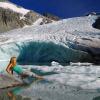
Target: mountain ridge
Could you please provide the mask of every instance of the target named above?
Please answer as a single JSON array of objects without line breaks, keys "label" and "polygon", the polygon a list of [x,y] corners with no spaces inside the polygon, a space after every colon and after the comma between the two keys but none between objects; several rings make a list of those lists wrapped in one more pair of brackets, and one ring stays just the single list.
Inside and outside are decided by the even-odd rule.
[{"label": "mountain ridge", "polygon": [[0,2],[0,25],[1,25],[0,29],[0,33],[8,31],[13,29],[20,28],[21,28],[28,25],[33,25],[35,22],[35,26],[37,22],[38,25],[41,25],[51,23],[54,21],[56,20],[54,20],[39,14],[38,13],[31,10],[28,10],[23,8],[19,6],[17,6],[14,4],[10,2]]}]

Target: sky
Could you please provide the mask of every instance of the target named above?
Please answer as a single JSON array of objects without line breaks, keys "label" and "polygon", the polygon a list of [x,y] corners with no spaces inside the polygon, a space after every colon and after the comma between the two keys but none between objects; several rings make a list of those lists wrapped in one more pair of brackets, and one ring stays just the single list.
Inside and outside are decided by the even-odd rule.
[{"label": "sky", "polygon": [[49,13],[57,16],[63,19],[65,18],[76,17],[82,16],[90,12],[98,12],[99,14],[100,10],[100,0],[8,0],[10,1],[17,4],[18,5],[22,6],[28,9],[33,10],[41,14],[45,13]]}]

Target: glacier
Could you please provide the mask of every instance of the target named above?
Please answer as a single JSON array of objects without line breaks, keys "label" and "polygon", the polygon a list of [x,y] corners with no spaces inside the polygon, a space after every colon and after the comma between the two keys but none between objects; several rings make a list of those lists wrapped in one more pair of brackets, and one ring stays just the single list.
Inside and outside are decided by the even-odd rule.
[{"label": "glacier", "polygon": [[92,57],[95,57],[91,55],[93,54],[94,55],[100,54],[99,48],[100,46],[100,39],[99,41],[100,35],[99,36],[100,30],[98,29],[93,28],[93,24],[98,17],[99,16],[93,15],[89,16],[79,17],[66,19],[56,22],[50,23],[52,24],[45,25],[39,26],[41,25],[34,26],[34,25],[9,31],[4,33],[0,33],[0,60],[9,60],[11,56],[15,56],[18,57],[18,61],[24,61],[28,63],[37,64],[42,62],[51,63],[52,61],[56,61],[62,64],[70,62],[75,62],[84,61],[88,62],[91,61]]}]

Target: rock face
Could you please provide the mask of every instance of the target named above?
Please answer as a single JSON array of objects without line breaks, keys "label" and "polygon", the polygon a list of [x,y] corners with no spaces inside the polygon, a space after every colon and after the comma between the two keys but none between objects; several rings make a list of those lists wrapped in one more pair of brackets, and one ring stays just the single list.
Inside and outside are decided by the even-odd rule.
[{"label": "rock face", "polygon": [[34,13],[31,11],[25,15],[25,16],[21,18],[22,15],[18,13],[12,11],[8,9],[6,9],[0,8],[0,24],[1,28],[0,26],[0,32],[3,32],[11,30],[16,28],[20,28],[26,25],[33,25],[31,24],[37,20],[37,19],[41,17],[41,16],[35,13]]},{"label": "rock face", "polygon": [[3,32],[11,30],[15,28],[19,28],[23,26],[24,25],[24,21],[18,19],[20,19],[20,14],[14,12],[9,10],[10,9],[6,9],[0,8],[0,32]]},{"label": "rock face", "polygon": [[93,98],[93,100],[100,100],[100,96]]},{"label": "rock face", "polygon": [[53,20],[57,21],[61,19],[57,16],[53,15],[49,13],[45,13],[42,15],[52,20]]},{"label": "rock face", "polygon": [[100,29],[100,16],[93,25],[94,28]]},{"label": "rock face", "polygon": [[[28,12],[24,15],[23,14],[18,12],[17,10],[17,12],[12,10],[12,7],[11,9],[9,8],[1,7],[2,5],[2,3],[6,3],[7,7],[8,5],[12,6],[16,6],[15,5],[8,2],[2,2],[0,5],[0,33],[3,32],[4,32],[14,29],[23,27],[27,25],[31,25],[35,23],[37,21],[39,22],[36,24],[40,25],[47,24],[47,23],[51,23],[52,21],[52,20],[37,13],[33,11],[28,10],[30,11]],[[19,7],[18,7],[17,8],[21,10],[23,9]],[[39,20],[40,19],[42,20]]]}]

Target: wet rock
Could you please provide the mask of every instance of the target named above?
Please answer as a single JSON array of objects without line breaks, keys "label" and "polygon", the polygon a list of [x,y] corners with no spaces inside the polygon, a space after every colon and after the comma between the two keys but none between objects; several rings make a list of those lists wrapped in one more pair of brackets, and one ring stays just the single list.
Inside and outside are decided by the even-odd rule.
[{"label": "wet rock", "polygon": [[23,100],[31,100],[31,98],[23,98]]},{"label": "wet rock", "polygon": [[21,95],[17,95],[15,96],[16,100],[23,100],[22,96]]},{"label": "wet rock", "polygon": [[93,98],[93,100],[100,100],[100,96]]},{"label": "wet rock", "polygon": [[36,99],[39,100],[43,100],[40,98]]}]

